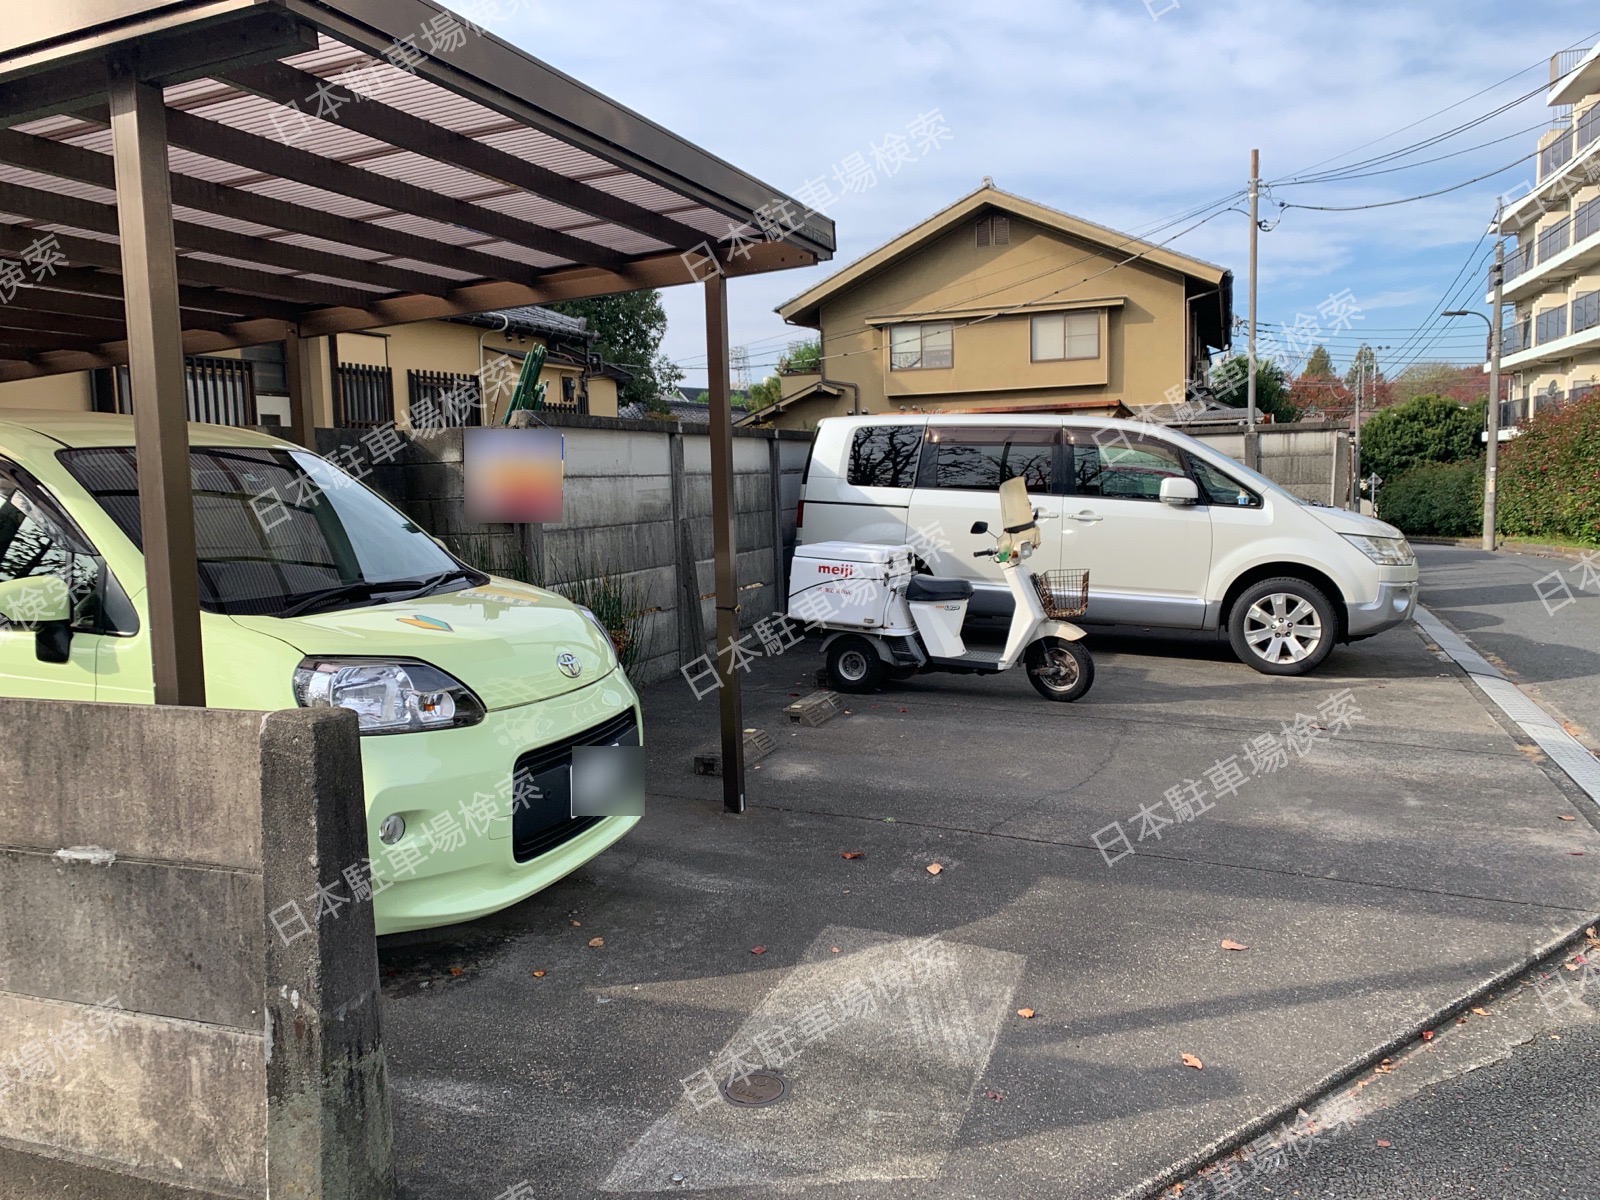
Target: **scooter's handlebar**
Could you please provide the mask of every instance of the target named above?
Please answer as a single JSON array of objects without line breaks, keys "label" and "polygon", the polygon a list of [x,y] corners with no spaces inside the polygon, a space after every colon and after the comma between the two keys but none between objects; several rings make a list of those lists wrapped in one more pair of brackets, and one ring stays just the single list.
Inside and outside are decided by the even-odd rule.
[{"label": "scooter's handlebar", "polygon": [[991,550],[980,550],[973,553],[973,557],[977,558],[992,557],[996,551]]}]

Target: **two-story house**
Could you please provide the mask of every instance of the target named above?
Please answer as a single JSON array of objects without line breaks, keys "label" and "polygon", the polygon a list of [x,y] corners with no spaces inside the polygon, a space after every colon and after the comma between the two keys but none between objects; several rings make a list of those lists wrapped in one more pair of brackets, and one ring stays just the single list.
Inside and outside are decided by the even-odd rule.
[{"label": "two-story house", "polygon": [[1185,385],[1203,380],[1213,351],[1229,347],[1232,322],[1232,272],[1000,190],[986,179],[985,185],[777,309],[785,321],[820,332],[821,370],[783,377],[779,401],[746,417],[742,423],[804,428],[827,416],[914,410],[1063,411],[1115,414],[1183,398]]},{"label": "two-story house", "polygon": [[1502,300],[1512,311],[1503,317],[1501,428],[1507,429],[1541,409],[1563,403],[1600,385],[1600,44],[1587,50],[1566,51],[1551,58],[1549,102],[1553,126],[1539,138],[1537,180],[1531,191],[1501,209],[1496,233],[1517,239],[1506,251]]}]

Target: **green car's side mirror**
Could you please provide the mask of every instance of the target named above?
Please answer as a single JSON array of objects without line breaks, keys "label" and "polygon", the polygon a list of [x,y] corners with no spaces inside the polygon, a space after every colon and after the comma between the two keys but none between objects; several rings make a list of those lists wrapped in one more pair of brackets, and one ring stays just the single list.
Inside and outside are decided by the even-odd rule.
[{"label": "green car's side mirror", "polygon": [[33,626],[36,632],[36,654],[40,661],[58,664],[68,662],[71,638],[71,597],[65,582],[56,575],[0,580],[0,617],[10,624]]}]

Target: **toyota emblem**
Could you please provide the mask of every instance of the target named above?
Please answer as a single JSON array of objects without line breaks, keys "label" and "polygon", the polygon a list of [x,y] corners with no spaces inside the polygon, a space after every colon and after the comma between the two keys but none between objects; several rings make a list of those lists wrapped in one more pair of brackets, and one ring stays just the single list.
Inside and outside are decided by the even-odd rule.
[{"label": "toyota emblem", "polygon": [[580,676],[583,668],[577,656],[570,652],[564,652],[558,655],[556,662],[559,669],[567,676],[574,679]]}]

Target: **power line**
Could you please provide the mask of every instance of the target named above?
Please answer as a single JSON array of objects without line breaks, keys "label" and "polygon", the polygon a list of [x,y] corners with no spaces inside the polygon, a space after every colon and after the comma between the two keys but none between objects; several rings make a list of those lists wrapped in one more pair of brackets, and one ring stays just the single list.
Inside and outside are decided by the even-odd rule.
[{"label": "power line", "polygon": [[[1282,181],[1273,185],[1277,187],[1302,186],[1311,183],[1369,178],[1409,170],[1463,156],[1511,140],[1524,137],[1532,133],[1540,132],[1548,127],[1549,121],[1542,121],[1535,125],[1465,149],[1427,159],[1392,167],[1359,173],[1332,175],[1325,177]],[[1524,160],[1537,157],[1537,150]]]},{"label": "power line", "polygon": [[1347,206],[1335,206],[1288,203],[1279,205],[1283,210],[1294,209],[1334,212],[1351,212],[1385,208],[1406,204],[1455,192],[1503,173],[1526,161],[1527,155],[1501,167],[1482,175],[1448,187],[1414,196],[1394,200]]}]

